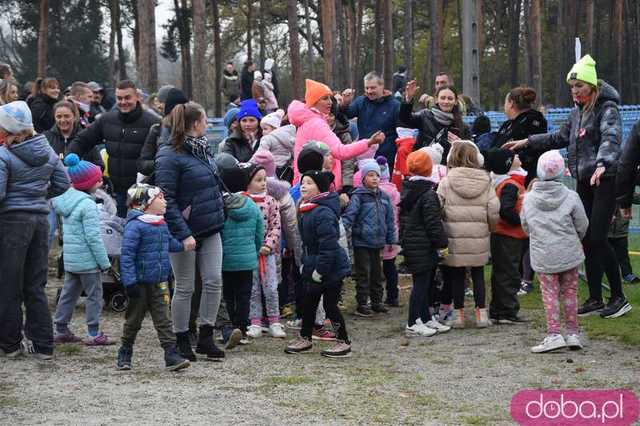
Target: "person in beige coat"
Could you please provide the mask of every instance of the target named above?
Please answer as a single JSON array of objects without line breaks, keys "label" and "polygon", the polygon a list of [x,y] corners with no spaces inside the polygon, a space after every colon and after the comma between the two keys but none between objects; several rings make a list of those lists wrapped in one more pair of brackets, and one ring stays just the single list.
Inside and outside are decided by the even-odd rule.
[{"label": "person in beige coat", "polygon": [[470,268],[474,290],[476,325],[481,328],[489,325],[485,302],[484,265],[488,263],[490,252],[490,235],[499,220],[499,203],[488,172],[481,168],[483,160],[475,145],[469,141],[458,140],[453,144],[448,157],[449,172],[439,185],[437,191],[443,211],[443,224],[449,240],[448,254],[442,262],[444,275],[451,285],[454,303],[454,316],[452,324],[454,328],[464,328],[464,288],[466,268]]}]

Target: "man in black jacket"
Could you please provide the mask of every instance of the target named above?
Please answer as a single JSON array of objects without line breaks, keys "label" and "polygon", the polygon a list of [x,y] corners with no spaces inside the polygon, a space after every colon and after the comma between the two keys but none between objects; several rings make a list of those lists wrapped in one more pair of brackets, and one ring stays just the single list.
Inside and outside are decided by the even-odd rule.
[{"label": "man in black jacket", "polygon": [[119,217],[125,217],[127,212],[126,200],[128,188],[136,182],[137,168],[136,163],[150,127],[160,121],[155,114],[143,110],[139,100],[135,84],[129,80],[119,81],[116,87],[117,110],[104,113],[86,129],[80,132],[70,145],[68,151],[77,153],[82,156],[97,145],[105,143],[109,158],[107,167],[115,195]]},{"label": "man in black jacket", "polygon": [[256,69],[256,65],[251,61],[246,61],[242,70],[241,77],[241,100],[250,99],[253,97],[252,93],[252,89],[254,78],[254,72]]}]

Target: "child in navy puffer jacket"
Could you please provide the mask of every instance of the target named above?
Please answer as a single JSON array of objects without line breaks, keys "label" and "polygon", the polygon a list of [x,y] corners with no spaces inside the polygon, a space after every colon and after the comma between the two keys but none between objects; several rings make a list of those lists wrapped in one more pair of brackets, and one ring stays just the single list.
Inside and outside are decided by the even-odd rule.
[{"label": "child in navy puffer jacket", "polygon": [[165,352],[166,370],[175,371],[189,366],[189,360],[183,358],[176,352],[176,341],[168,311],[170,300],[167,282],[171,271],[169,256],[169,252],[180,252],[185,250],[183,244],[171,236],[164,218],[166,210],[166,202],[160,188],[145,184],[134,184],[128,191],[128,205],[130,209],[125,226],[120,264],[122,281],[129,299],[123,330],[122,345],[118,353],[117,368],[121,370],[130,370],[133,345],[147,311],[150,313],[161,344]]},{"label": "child in navy puffer jacket", "polygon": [[302,175],[301,190],[302,200],[299,210],[300,215],[298,224],[304,249],[302,274],[305,288],[302,325],[299,338],[291,342],[284,351],[288,353],[301,353],[312,349],[312,331],[317,307],[322,296],[325,310],[336,332],[337,344],[332,348],[321,352],[324,357],[342,357],[349,356],[351,352],[351,344],[349,340],[344,319],[337,305],[343,280],[350,272],[350,267],[346,253],[339,243],[340,232],[339,225],[340,205],[337,192],[328,192],[334,176],[331,172],[308,171]]},{"label": "child in navy puffer jacket", "polygon": [[351,230],[351,234],[354,253],[356,288],[356,298],[358,306],[355,314],[367,317],[372,315],[371,311],[367,305],[370,296],[373,311],[383,313],[388,311],[382,301],[384,292],[382,284],[382,251],[385,245],[397,243],[393,208],[389,196],[379,189],[381,171],[377,161],[372,159],[362,163],[360,168],[363,186],[356,189],[352,194],[351,199],[342,217],[343,224],[346,230]]}]

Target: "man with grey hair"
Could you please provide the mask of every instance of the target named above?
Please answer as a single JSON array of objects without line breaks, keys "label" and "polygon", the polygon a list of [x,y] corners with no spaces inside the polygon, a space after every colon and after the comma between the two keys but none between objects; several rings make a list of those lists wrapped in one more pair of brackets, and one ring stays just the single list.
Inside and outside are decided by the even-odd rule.
[{"label": "man with grey hair", "polygon": [[349,119],[357,117],[357,125],[360,138],[368,138],[378,131],[382,131],[385,135],[385,141],[379,146],[376,156],[381,155],[387,158],[390,172],[392,174],[396,152],[396,146],[395,141],[397,137],[396,129],[399,113],[400,103],[389,90],[385,90],[382,77],[375,72],[370,72],[364,78],[364,86],[365,94],[353,100],[353,89],[346,89],[342,94],[342,111]]}]

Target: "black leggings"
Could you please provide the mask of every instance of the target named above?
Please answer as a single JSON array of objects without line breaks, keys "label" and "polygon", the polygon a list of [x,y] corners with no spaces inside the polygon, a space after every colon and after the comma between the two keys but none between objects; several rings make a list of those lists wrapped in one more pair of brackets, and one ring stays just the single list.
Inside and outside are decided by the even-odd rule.
[{"label": "black leggings", "polygon": [[[451,289],[453,294],[454,308],[456,309],[460,309],[464,307],[465,288],[465,275],[466,267],[442,267],[445,282],[449,281],[451,284]],[[478,267],[470,267],[475,304],[477,308],[485,308],[485,291],[484,266]]]},{"label": "black leggings", "polygon": [[342,282],[325,283],[327,282],[318,283],[307,280],[304,284],[305,288],[304,301],[304,308],[302,314],[302,325],[300,335],[304,338],[311,340],[314,323],[317,309],[321,296],[323,297],[323,304],[326,315],[331,321],[338,339],[349,343],[348,336],[344,319],[338,307],[338,303]]},{"label": "black leggings", "polygon": [[583,245],[585,253],[585,263],[587,279],[589,287],[589,298],[598,301],[602,301],[602,277],[606,273],[610,286],[612,298],[623,297],[621,278],[617,260],[615,253],[607,238],[610,225],[616,209],[615,178],[600,179],[600,186],[592,186],[587,182],[577,181],[577,192],[581,199],[589,220],[589,225],[586,236],[583,240]]}]

